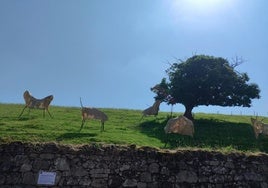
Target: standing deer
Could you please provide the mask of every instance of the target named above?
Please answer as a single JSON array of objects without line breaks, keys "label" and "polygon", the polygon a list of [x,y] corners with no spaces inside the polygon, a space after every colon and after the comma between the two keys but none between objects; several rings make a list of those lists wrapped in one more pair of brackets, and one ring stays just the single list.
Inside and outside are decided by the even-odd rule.
[{"label": "standing deer", "polygon": [[91,108],[83,107],[82,101],[80,97],[81,110],[82,114],[82,123],[79,131],[83,130],[82,129],[86,119],[95,119],[100,120],[101,124],[101,131],[104,131],[104,122],[108,120],[108,119],[107,115],[103,112],[95,108]]},{"label": "standing deer", "polygon": [[23,95],[25,102],[25,106],[22,111],[20,115],[19,114],[19,118],[21,117],[24,111],[28,106],[29,110],[31,109],[42,109],[43,111],[43,117],[45,117],[45,111],[47,111],[51,118],[53,118],[52,117],[48,109],[48,108],[50,104],[53,99],[53,95],[50,95],[42,99],[37,99],[32,96],[29,92],[30,91],[26,90]]}]

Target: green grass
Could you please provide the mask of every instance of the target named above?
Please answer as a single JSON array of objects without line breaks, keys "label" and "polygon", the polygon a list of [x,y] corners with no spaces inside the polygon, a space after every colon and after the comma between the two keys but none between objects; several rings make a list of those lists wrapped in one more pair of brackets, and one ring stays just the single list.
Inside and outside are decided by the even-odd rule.
[{"label": "green grass", "polygon": [[23,105],[15,104],[0,104],[0,143],[7,143],[16,141],[29,142],[56,142],[64,144],[84,144],[97,143],[120,144],[134,144],[140,146],[144,146],[173,149],[178,148],[194,149],[198,148],[211,150],[252,152],[268,152],[268,137],[261,135],[258,140],[255,139],[253,130],[250,124],[250,116],[243,116],[211,114],[207,114],[201,113],[195,114],[195,134],[194,138],[177,134],[165,135],[163,129],[167,122],[169,113],[160,112],[157,118],[153,117],[147,117],[140,121],[141,115],[141,111],[137,110],[117,109],[100,109],[108,115],[109,119],[105,124],[105,131],[100,133],[100,122],[96,120],[86,121],[83,130],[79,132],[81,121],[81,115],[80,108],[70,107],[63,107],[51,106],[50,111],[54,118],[52,120],[47,113],[44,119],[42,110],[32,110],[29,114],[27,108],[21,118],[17,118],[23,108]]}]

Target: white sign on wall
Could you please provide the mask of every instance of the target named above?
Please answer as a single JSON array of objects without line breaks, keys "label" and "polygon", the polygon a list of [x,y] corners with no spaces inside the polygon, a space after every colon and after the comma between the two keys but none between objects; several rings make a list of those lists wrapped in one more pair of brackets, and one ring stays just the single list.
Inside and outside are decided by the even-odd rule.
[{"label": "white sign on wall", "polygon": [[55,183],[56,172],[49,172],[43,171],[39,171],[38,181],[37,184],[42,185],[54,185]]}]

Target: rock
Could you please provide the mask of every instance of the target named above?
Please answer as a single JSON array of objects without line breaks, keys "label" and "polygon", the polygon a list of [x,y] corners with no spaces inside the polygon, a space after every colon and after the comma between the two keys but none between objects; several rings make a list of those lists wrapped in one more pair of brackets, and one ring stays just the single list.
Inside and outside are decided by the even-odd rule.
[{"label": "rock", "polygon": [[110,169],[92,169],[91,171],[90,169],[90,174],[106,174],[110,173]]},{"label": "rock", "polygon": [[159,165],[157,163],[153,163],[149,165],[149,171],[152,173],[158,173],[159,171]]},{"label": "rock", "polygon": [[48,170],[50,166],[50,164],[48,160],[41,159],[37,158],[36,160],[35,158],[34,164],[33,162],[32,168],[37,171],[42,170]]},{"label": "rock", "polygon": [[225,167],[227,168],[234,169],[235,166],[234,166],[233,162],[229,161],[225,163]]},{"label": "rock", "polygon": [[196,183],[198,180],[197,174],[194,172],[184,170],[180,172],[179,172],[176,177],[177,181],[177,182],[184,183],[182,182],[191,183]]},{"label": "rock", "polygon": [[102,178],[100,179],[93,179],[91,186],[91,187],[98,188],[103,188],[107,187],[107,180],[106,180]]},{"label": "rock", "polygon": [[0,185],[4,184],[5,180],[5,176],[4,175],[0,175]]},{"label": "rock", "polygon": [[84,178],[79,181],[79,185],[86,186],[90,186],[91,182],[90,178]]},{"label": "rock", "polygon": [[55,162],[56,168],[61,171],[69,171],[70,169],[69,165],[66,159],[64,158],[57,158]]},{"label": "rock", "polygon": [[218,166],[219,165],[219,161],[211,161],[210,160],[209,165],[214,166]]},{"label": "rock", "polygon": [[108,184],[110,188],[117,188],[121,186],[123,182],[122,178],[119,176],[112,176],[109,181]]},{"label": "rock", "polygon": [[130,165],[124,165],[120,168],[120,172],[121,171],[129,170],[130,169]]},{"label": "rock", "polygon": [[137,184],[137,188],[147,188],[147,184],[142,182],[140,182]]},{"label": "rock", "polygon": [[13,166],[13,164],[9,161],[5,161],[1,164],[0,165],[0,171],[4,171],[2,172],[10,170]]},{"label": "rock", "polygon": [[27,172],[31,170],[32,169],[32,165],[28,164],[23,164],[21,167],[20,171],[23,172]]},{"label": "rock", "polygon": [[135,179],[126,179],[123,184],[123,187],[136,187],[137,185],[137,180]]},{"label": "rock", "polygon": [[55,157],[54,154],[46,153],[45,154],[41,154],[40,157],[42,159],[53,159]]},{"label": "rock", "polygon": [[24,172],[22,183],[23,181],[23,184],[31,185],[35,185],[37,181],[36,182],[35,177],[33,173],[31,172],[26,172],[25,174]]},{"label": "rock", "polygon": [[88,172],[84,169],[81,167],[76,167],[72,169],[72,173],[75,177],[76,176],[82,177],[88,175]]},{"label": "rock", "polygon": [[245,180],[250,181],[255,181],[253,182],[262,181],[263,180],[261,176],[261,175],[251,172],[250,173],[246,173],[244,174]]},{"label": "rock", "polygon": [[268,184],[266,182],[262,182],[264,183],[261,183],[261,188],[268,188]]},{"label": "rock", "polygon": [[162,167],[161,172],[160,170],[160,174],[165,175],[167,175],[168,177],[169,173],[169,169],[166,167]]},{"label": "rock", "polygon": [[152,180],[151,173],[147,172],[142,172],[144,173],[141,173],[140,177],[140,181],[143,182],[151,182]]}]

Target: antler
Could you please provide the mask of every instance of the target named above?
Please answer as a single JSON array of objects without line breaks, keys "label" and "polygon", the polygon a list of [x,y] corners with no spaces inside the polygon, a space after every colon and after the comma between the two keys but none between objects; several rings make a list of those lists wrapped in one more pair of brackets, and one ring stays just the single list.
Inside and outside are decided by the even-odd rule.
[{"label": "antler", "polygon": [[82,100],[80,96],[80,103],[82,109],[83,107]]}]

